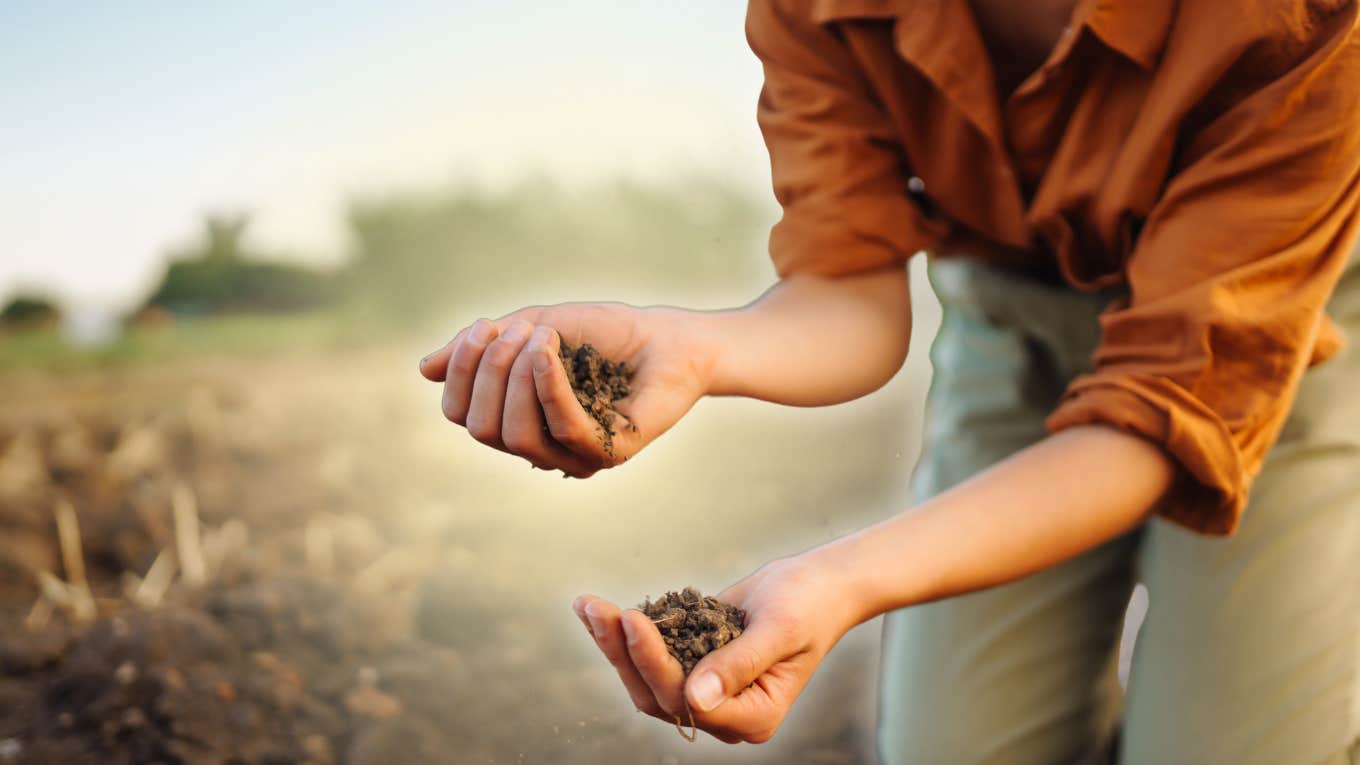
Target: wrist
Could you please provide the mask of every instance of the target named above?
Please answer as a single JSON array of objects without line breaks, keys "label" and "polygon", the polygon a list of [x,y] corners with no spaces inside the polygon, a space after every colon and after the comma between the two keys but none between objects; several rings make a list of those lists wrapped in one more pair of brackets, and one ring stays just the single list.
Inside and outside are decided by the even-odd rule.
[{"label": "wrist", "polygon": [[824,618],[837,626],[839,635],[882,612],[879,607],[880,602],[868,578],[859,548],[859,534],[852,534],[807,551],[797,556],[828,596]]},{"label": "wrist", "polygon": [[887,612],[936,599],[939,595],[942,560],[931,548],[932,530],[927,516],[931,508],[926,503],[882,522],[834,540],[805,554],[814,557],[819,568],[834,580],[843,597],[852,626]]},{"label": "wrist", "polygon": [[688,362],[700,395],[729,395],[731,386],[727,372],[729,355],[727,339],[730,334],[730,327],[726,326],[727,312],[694,310],[670,307],[654,307],[644,309],[661,328],[665,335],[678,345],[678,351]]}]

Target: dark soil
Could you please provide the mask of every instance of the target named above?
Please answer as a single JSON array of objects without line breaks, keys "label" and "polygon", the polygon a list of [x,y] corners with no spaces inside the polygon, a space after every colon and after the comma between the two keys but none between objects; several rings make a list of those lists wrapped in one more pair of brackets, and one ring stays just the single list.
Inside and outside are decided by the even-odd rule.
[{"label": "dark soil", "polygon": [[[557,555],[523,555],[537,537],[490,495],[468,494],[478,469],[449,469],[447,455],[428,445],[441,426],[381,369],[398,368],[398,356],[362,356],[316,357],[110,368],[73,375],[1,374],[0,415],[0,765],[404,765],[529,762],[562,765],[697,761],[660,729],[635,715],[613,672],[586,641],[566,639],[570,624],[559,588],[544,586],[565,562]],[[868,758],[862,684],[847,682],[832,701],[787,726],[769,760],[792,764],[848,765]],[[69,581],[53,511],[65,500],[73,508],[95,614],[86,622],[40,588],[39,571]],[[155,560],[179,560],[173,504],[179,486],[195,497],[206,579],[194,585],[175,567],[151,601],[140,598]],[[750,760],[709,749],[699,759],[712,764]],[[867,677],[871,663],[863,657],[854,673],[832,672],[829,677]],[[723,535],[713,553],[728,556],[738,543]]]},{"label": "dark soil", "polygon": [[559,355],[578,401],[585,410],[601,427],[601,442],[608,455],[614,456],[613,437],[616,433],[614,423],[618,416],[613,407],[614,402],[627,397],[631,393],[630,382],[634,369],[626,362],[616,363],[604,357],[589,342],[576,347],[564,341],[560,344]]},{"label": "dark soil", "polygon": [[687,676],[702,657],[738,637],[743,631],[746,614],[742,609],[703,595],[690,586],[679,592],[669,591],[657,601],[647,600],[641,607],[642,612],[650,618],[660,631],[669,651],[681,664]]},{"label": "dark soil", "polygon": [[[0,711],[0,735],[22,747],[11,760],[20,763],[177,763],[184,765],[292,763],[344,763],[436,762],[437,756],[406,756],[412,745],[447,749],[457,742],[441,733],[451,726],[396,667],[404,657],[417,657],[423,674],[451,687],[462,681],[455,653],[417,640],[384,638],[367,628],[374,616],[330,583],[281,578],[208,591],[199,603],[173,603],[151,611],[127,608],[82,629],[51,629],[34,635],[15,629],[0,639],[0,696],[17,700]],[[433,729],[433,742],[384,734],[397,724]]]}]

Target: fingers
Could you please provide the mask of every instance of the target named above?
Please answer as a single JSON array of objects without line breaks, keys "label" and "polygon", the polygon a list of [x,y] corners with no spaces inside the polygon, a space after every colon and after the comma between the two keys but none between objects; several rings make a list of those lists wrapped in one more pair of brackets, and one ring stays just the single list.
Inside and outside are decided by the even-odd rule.
[{"label": "fingers", "polygon": [[652,622],[641,611],[630,609],[622,613],[621,620],[629,655],[637,672],[651,690],[656,700],[669,719],[688,717],[683,691],[685,676],[680,663],[669,654],[660,633]]},{"label": "fingers", "polygon": [[465,426],[470,434],[479,442],[503,450],[502,433],[503,410],[510,369],[532,333],[533,326],[524,320],[517,320],[510,323],[483,351],[472,384]]},{"label": "fingers", "polygon": [[535,393],[549,432],[554,440],[573,452],[598,462],[607,458],[598,439],[598,424],[588,416],[576,398],[558,355],[561,340],[556,332],[548,330],[538,343],[531,343],[530,349]]},{"label": "fingers", "polygon": [[555,348],[548,350],[548,341],[555,338],[555,333],[549,328],[541,326],[535,329],[529,340],[512,365],[505,395],[504,414],[501,426],[501,438],[507,451],[525,458],[538,467],[546,469],[560,469],[569,475],[585,477],[595,472],[596,464],[569,451],[551,437],[545,424],[545,417],[537,397],[534,365],[540,362],[541,355],[548,364],[560,367]]},{"label": "fingers", "polygon": [[573,604],[573,608],[591,633],[601,651],[614,667],[625,687],[635,707],[645,713],[666,719],[662,710],[650,688],[638,673],[627,650],[618,607],[609,602],[591,595],[581,595]]},{"label": "fingers", "polygon": [[[680,663],[670,656],[658,630],[645,615],[633,608],[622,612],[612,603],[584,594],[572,606],[620,677],[636,708],[668,722],[693,720],[695,724],[720,740],[759,742],[771,738],[816,662],[800,649],[787,626],[772,618],[704,658],[687,681]],[[715,690],[704,688],[716,682]]]},{"label": "fingers", "polygon": [[497,338],[498,332],[492,323],[484,319],[478,321],[458,335],[449,345],[443,375],[444,387],[441,409],[445,417],[456,424],[465,425],[468,415],[474,380],[487,346]]},{"label": "fingers", "polygon": [[[595,316],[605,308],[559,307],[530,307],[493,321],[481,320],[459,332],[448,344],[421,360],[420,371],[427,379],[444,382],[442,409],[447,419],[466,428],[477,441],[522,457],[541,469],[560,469],[568,476],[585,477],[625,460],[638,449],[637,429],[626,415],[620,414],[614,427],[619,431],[614,453],[606,452],[600,426],[581,406],[558,357],[561,341],[557,330],[566,326],[569,335],[580,336],[583,316]],[[634,334],[626,334],[623,345],[634,343]]]},{"label": "fingers", "polygon": [[703,713],[706,727],[724,730],[750,742],[766,741],[778,727],[793,700],[801,690],[815,663],[800,639],[796,626],[785,620],[773,617],[756,621],[738,638],[704,657],[695,668],[685,684],[685,697],[693,708]]},{"label": "fingers", "polygon": [[[532,306],[514,312],[492,322],[482,319],[470,326],[459,331],[455,337],[443,346],[422,358],[418,365],[419,372],[427,379],[433,382],[444,382],[451,356],[464,338],[479,324],[489,324],[497,335],[514,320],[521,319],[534,323],[543,312],[543,308],[539,306]],[[483,348],[495,335],[491,338],[485,338],[480,344]]]}]

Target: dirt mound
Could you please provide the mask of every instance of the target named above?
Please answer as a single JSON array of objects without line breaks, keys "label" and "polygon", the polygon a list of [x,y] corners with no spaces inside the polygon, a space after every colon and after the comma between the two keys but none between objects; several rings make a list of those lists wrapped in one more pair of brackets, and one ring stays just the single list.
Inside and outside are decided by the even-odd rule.
[{"label": "dirt mound", "polygon": [[690,586],[679,592],[668,592],[655,602],[648,599],[641,607],[642,612],[650,618],[660,631],[669,651],[681,664],[687,676],[702,657],[736,638],[742,633],[745,623],[745,613],[742,609],[703,595]]},{"label": "dirt mound", "polygon": [[578,401],[588,414],[600,424],[602,432],[601,441],[607,453],[613,457],[613,437],[616,433],[614,424],[618,416],[613,407],[614,402],[627,397],[631,393],[630,383],[634,370],[627,362],[616,363],[604,357],[589,342],[576,347],[564,341],[559,346],[559,356]]},{"label": "dirt mound", "polygon": [[[596,765],[691,758],[668,734],[634,715],[612,671],[584,641],[567,639],[574,626],[558,587],[560,554],[526,555],[526,515],[499,504],[501,490],[473,491],[479,468],[453,468],[435,438],[445,427],[409,394],[397,355],[344,356],[123,367],[74,375],[0,376],[0,400],[22,402],[0,410],[0,765],[331,763],[335,765],[520,762]],[[845,683],[844,695],[785,731],[776,760],[792,763],[854,763],[862,732],[848,715],[861,686]],[[703,761],[721,764],[750,758],[708,750]]]},{"label": "dirt mound", "polygon": [[[321,582],[283,578],[208,592],[197,607],[177,603],[148,611],[130,609],[104,618],[54,644],[51,631],[32,635],[20,630],[0,641],[0,661],[5,663],[0,696],[26,699],[0,711],[0,731],[23,731],[22,746],[13,761],[21,763],[282,763],[383,763],[409,749],[453,746],[438,733],[443,724],[426,705],[422,692],[383,670],[394,656],[415,654],[426,675],[442,666],[456,669],[457,659],[449,650],[416,641],[383,639],[368,628],[373,616],[334,586]],[[388,734],[395,727],[430,732],[431,743]],[[457,684],[457,673],[444,673],[441,681]],[[437,758],[420,756],[413,761],[432,762]]]}]

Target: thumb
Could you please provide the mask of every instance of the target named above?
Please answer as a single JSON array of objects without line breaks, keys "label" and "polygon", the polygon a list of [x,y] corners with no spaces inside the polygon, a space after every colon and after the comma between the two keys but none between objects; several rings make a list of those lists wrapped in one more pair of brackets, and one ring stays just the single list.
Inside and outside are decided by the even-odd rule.
[{"label": "thumb", "polygon": [[685,690],[686,698],[693,707],[704,712],[711,711],[752,684],[773,665],[785,657],[796,652],[795,638],[791,632],[777,625],[777,621],[769,618],[756,621],[737,638],[704,657],[687,680]]}]

